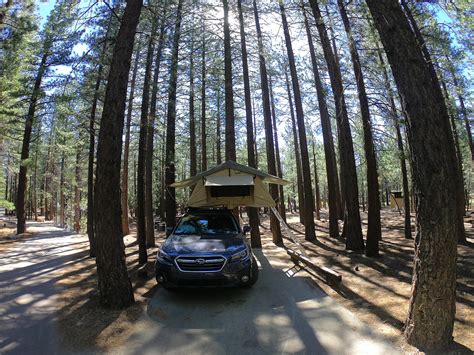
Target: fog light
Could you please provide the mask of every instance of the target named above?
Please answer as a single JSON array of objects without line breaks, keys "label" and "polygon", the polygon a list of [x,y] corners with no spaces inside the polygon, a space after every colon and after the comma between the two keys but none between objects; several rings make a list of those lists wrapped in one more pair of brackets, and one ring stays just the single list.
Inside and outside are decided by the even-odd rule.
[{"label": "fog light", "polygon": [[249,281],[249,277],[247,276],[242,276],[241,281],[244,282],[248,282]]},{"label": "fog light", "polygon": [[164,277],[162,275],[158,275],[157,278],[158,282],[160,282],[160,283],[164,281]]}]

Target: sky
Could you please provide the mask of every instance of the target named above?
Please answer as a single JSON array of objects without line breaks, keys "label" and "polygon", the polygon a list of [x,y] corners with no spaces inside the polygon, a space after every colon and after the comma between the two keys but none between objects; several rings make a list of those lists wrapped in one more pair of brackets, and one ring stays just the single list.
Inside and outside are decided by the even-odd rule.
[{"label": "sky", "polygon": [[56,0],[36,0],[37,5],[39,10],[39,13],[41,17],[41,27],[43,27],[47,17],[53,8],[56,2]]}]

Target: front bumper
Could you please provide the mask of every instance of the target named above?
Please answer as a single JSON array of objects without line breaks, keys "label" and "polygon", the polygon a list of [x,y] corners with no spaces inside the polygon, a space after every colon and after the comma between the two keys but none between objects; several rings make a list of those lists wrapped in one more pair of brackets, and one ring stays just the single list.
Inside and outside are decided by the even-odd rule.
[{"label": "front bumper", "polygon": [[159,283],[168,288],[205,287],[228,287],[245,285],[248,281],[243,282],[242,278],[249,280],[251,276],[252,262],[252,257],[243,260],[233,261],[228,260],[220,271],[209,272],[203,271],[183,271],[179,269],[174,261],[170,262],[162,260],[157,260],[155,265],[156,271],[156,278]]}]

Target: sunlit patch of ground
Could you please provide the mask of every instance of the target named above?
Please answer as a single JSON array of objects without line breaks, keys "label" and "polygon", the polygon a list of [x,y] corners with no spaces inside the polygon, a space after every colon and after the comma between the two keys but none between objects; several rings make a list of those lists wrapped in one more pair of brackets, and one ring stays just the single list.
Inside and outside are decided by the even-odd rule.
[{"label": "sunlit patch of ground", "polygon": [[[401,330],[407,313],[411,284],[413,249],[413,241],[404,239],[403,232],[403,219],[396,211],[384,210],[382,214],[383,240],[380,244],[381,258],[370,259],[361,254],[344,251],[344,240],[332,240],[327,234],[327,224],[325,220],[317,221],[317,243],[304,242],[303,227],[299,222],[297,215],[288,214],[288,221],[295,234],[303,244],[309,256],[320,265],[325,265],[342,274],[343,281],[339,288],[333,288],[327,285],[314,273],[310,274],[315,286],[319,287],[369,325],[377,333],[398,344],[409,354],[417,350],[404,344]],[[87,237],[75,247],[77,252],[83,251],[82,256],[77,262],[67,264],[57,272],[59,277],[56,283],[60,291],[58,299],[58,328],[62,336],[62,343],[66,350],[77,352],[111,352],[122,345],[134,329],[134,325],[145,315],[145,308],[157,287],[152,274],[156,248],[149,249],[149,279],[144,280],[137,278],[137,265],[138,251],[134,234],[125,237],[126,252],[131,281],[135,291],[136,305],[122,311],[106,310],[100,307],[98,301],[96,272],[94,259],[87,258]],[[471,243],[467,246],[459,245],[458,270],[458,300],[454,336],[458,353],[470,353],[474,348],[474,339],[471,334],[474,324],[474,266],[472,258],[473,234],[470,224],[465,225]],[[264,251],[268,255],[278,259],[275,264],[290,274],[307,273],[293,264],[283,248],[275,246],[272,242],[268,219],[263,215],[261,231]],[[159,234],[157,238],[158,245],[163,241],[163,234]],[[285,247],[291,247],[292,243],[285,238]],[[366,228],[366,215],[362,214]]]},{"label": "sunlit patch of ground", "polygon": [[[382,240],[380,244],[381,258],[368,258],[361,254],[344,251],[344,240],[334,240],[328,236],[328,222],[324,220],[326,213],[322,214],[322,220],[317,222],[317,234],[318,242],[314,243],[304,241],[304,228],[299,222],[299,218],[295,215],[288,218],[289,224],[304,246],[309,256],[320,265],[328,266],[341,274],[343,281],[339,288],[332,288],[323,282],[317,281],[319,286],[327,293],[354,313],[362,320],[369,324],[375,332],[390,339],[409,352],[417,351],[403,342],[402,329],[407,315],[410,295],[414,241],[405,239],[403,230],[404,220],[397,211],[387,209],[382,211]],[[454,329],[455,351],[470,353],[474,348],[474,338],[471,333],[474,328],[474,262],[472,257],[474,244],[472,225],[465,223],[469,245],[458,245],[458,264],[456,318]],[[366,232],[367,215],[362,212],[364,237]],[[313,274],[313,279],[318,280],[318,276]]]}]

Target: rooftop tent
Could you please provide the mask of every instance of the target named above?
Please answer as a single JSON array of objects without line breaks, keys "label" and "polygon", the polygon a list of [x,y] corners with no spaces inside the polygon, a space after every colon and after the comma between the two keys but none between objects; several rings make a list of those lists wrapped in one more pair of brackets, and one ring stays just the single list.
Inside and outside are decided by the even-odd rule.
[{"label": "rooftop tent", "polygon": [[264,183],[272,183],[281,185],[285,185],[289,183],[288,181],[247,166],[242,165],[232,161],[228,161],[224,163],[190,178],[170,185],[175,188],[194,187],[193,191],[187,203],[188,207],[210,207],[225,206],[231,209],[238,206],[259,207],[273,207],[275,204]]}]

